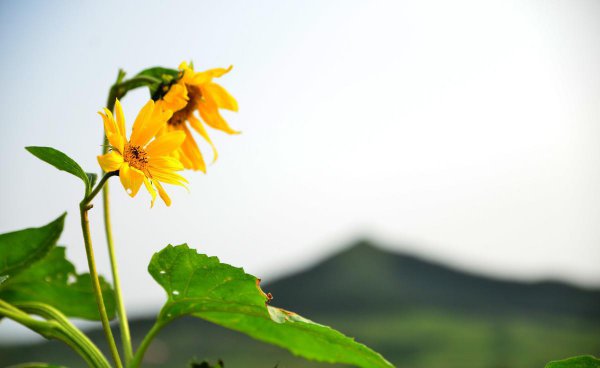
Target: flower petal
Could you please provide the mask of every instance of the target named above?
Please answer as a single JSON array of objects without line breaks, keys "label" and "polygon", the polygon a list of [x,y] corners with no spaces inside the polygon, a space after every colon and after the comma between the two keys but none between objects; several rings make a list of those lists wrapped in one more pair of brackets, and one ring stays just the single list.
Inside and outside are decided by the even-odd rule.
[{"label": "flower petal", "polygon": [[164,109],[169,109],[173,111],[177,111],[183,109],[187,104],[189,100],[187,89],[183,83],[178,83],[173,85],[172,85],[166,95],[161,100],[165,103],[161,105]]},{"label": "flower petal", "polygon": [[[192,115],[191,114],[189,118],[188,116],[188,122],[189,120],[191,126],[209,143],[213,151],[213,163],[217,160],[218,156],[218,152],[215,146],[209,136],[206,130],[202,124],[197,118]],[[194,143],[194,144],[197,149],[197,144]],[[184,142],[185,146],[186,142]]]},{"label": "flower petal", "polygon": [[125,119],[124,116],[122,107],[120,101],[116,98],[115,104],[116,120],[116,124],[120,132],[121,136],[126,137]]},{"label": "flower petal", "polygon": [[224,132],[230,134],[239,134],[239,132],[232,129],[219,113],[217,104],[211,100],[207,99],[199,103],[198,110],[204,122],[213,128]]},{"label": "flower petal", "polygon": [[122,184],[128,194],[132,197],[136,195],[140,188],[144,179],[145,175],[139,170],[130,166],[126,161],[121,167],[119,173],[119,177]]},{"label": "flower petal", "polygon": [[130,140],[131,144],[139,146],[143,146],[165,126],[167,121],[172,115],[172,110],[164,110],[160,108],[155,108],[155,104],[153,100],[149,100],[140,112],[135,120]]},{"label": "flower petal", "polygon": [[177,158],[169,156],[154,156],[149,158],[148,164],[149,168],[156,168],[163,171],[179,171],[184,169],[183,164]]},{"label": "flower petal", "polygon": [[185,158],[181,161],[187,169],[199,170],[205,173],[206,171],[206,165],[202,155],[196,142],[191,132],[186,125],[183,129],[186,133],[186,138],[182,145],[180,149],[181,156]]},{"label": "flower petal", "polygon": [[189,183],[186,179],[180,175],[174,172],[153,167],[149,169],[150,177],[154,180],[158,180],[165,183],[186,187],[185,183]]},{"label": "flower petal", "polygon": [[171,153],[181,146],[186,137],[186,133],[180,130],[176,130],[167,133],[160,136],[155,139],[147,146],[146,151],[150,156],[157,156],[166,155]]},{"label": "flower petal", "polygon": [[170,206],[171,204],[171,200],[170,198],[162,186],[159,181],[153,181],[153,183],[156,187],[161,198],[167,206]]},{"label": "flower petal", "polygon": [[206,99],[213,100],[219,108],[221,108],[233,111],[238,111],[238,106],[237,102],[234,97],[229,94],[227,90],[221,86],[215,83],[208,83],[202,86],[202,91]]},{"label": "flower petal", "polygon": [[97,157],[99,163],[101,167],[105,172],[109,172],[119,170],[124,161],[122,156],[114,151],[108,153]]},{"label": "flower petal", "polygon": [[120,152],[123,152],[125,141],[125,136],[121,135],[116,123],[111,112],[105,108],[102,110],[105,112],[99,112],[103,120],[104,126],[105,134],[110,145],[114,148]]},{"label": "flower petal", "polygon": [[144,181],[143,182],[145,187],[150,194],[152,198],[151,201],[151,208],[153,207],[156,197],[156,190],[155,190],[150,182],[147,177],[144,177]]}]

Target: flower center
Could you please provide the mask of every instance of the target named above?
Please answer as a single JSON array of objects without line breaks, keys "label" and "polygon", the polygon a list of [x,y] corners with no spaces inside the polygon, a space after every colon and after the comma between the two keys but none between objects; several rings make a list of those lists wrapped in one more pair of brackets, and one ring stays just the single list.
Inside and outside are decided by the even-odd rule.
[{"label": "flower center", "polygon": [[139,146],[132,145],[127,143],[125,147],[123,156],[125,161],[129,163],[129,165],[139,170],[144,171],[148,163],[148,155],[146,151]]},{"label": "flower center", "polygon": [[198,105],[198,99],[200,99],[202,95],[200,88],[196,86],[186,84],[189,100],[186,106],[180,110],[174,112],[172,116],[167,123],[168,124],[173,127],[178,127],[182,125],[188,118],[197,109]]}]

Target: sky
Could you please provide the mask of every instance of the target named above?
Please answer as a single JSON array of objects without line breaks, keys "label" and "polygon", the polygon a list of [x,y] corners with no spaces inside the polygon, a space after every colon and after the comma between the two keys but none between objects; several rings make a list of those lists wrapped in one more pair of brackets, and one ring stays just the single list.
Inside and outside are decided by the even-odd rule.
[{"label": "sky", "polygon": [[[368,237],[389,248],[495,277],[522,280],[559,279],[587,287],[600,287],[600,68],[600,3],[592,0],[464,1],[251,1],[141,2],[0,2],[0,108],[2,112],[0,156],[0,233],[48,223],[66,210],[69,214],[60,243],[66,245],[69,257],[82,272],[86,265],[76,206],[83,195],[80,181],[31,157],[22,147],[30,145],[52,146],[70,155],[88,171],[100,171],[96,161],[102,139],[101,109],[119,68],[133,75],[149,66],[177,67],[182,60],[193,60],[197,70],[234,65],[233,71],[218,80],[240,103],[239,113],[224,112],[229,124],[243,133],[236,136],[210,131],[220,155],[206,174],[186,172],[190,190],[168,188],[174,204],[168,208],[159,202],[151,210],[149,195],[142,191],[132,200],[115,179],[111,181],[114,230],[126,305],[133,315],[157,311],[165,295],[145,271],[152,254],[167,245],[185,243],[269,281],[304,267],[343,248],[357,238]],[[109,276],[99,202],[90,214],[99,270]],[[149,94],[139,89],[122,99],[129,127]],[[210,148],[201,146],[210,161]]]}]

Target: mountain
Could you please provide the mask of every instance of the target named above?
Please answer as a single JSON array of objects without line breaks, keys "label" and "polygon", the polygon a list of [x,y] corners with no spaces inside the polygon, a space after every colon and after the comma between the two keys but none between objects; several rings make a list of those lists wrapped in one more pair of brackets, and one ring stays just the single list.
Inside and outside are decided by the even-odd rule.
[{"label": "mountain", "polygon": [[586,290],[558,282],[527,283],[511,281],[502,281],[467,273],[411,256],[381,250],[368,241],[360,241],[344,251],[300,273],[286,277],[264,287],[277,298],[272,302],[279,306],[307,314],[338,311],[342,305],[345,311],[359,311],[366,308],[371,311],[385,312],[404,308],[425,307],[435,307],[449,310],[492,315],[527,314],[575,315],[596,320],[600,319],[600,290]]},{"label": "mountain", "polygon": [[[332,326],[377,350],[399,367],[512,367],[542,367],[547,361],[573,355],[600,353],[600,290],[588,290],[558,282],[527,283],[499,280],[468,273],[411,256],[382,250],[368,241],[360,241],[308,269],[264,285],[263,289],[274,294],[273,305],[295,311],[318,322]],[[294,357],[282,350],[256,342],[240,334],[192,318],[183,318],[163,330],[149,351],[146,367],[184,367],[191,357],[223,359],[227,368],[277,367],[331,367],[331,365],[310,363]],[[7,364],[22,362],[23,358],[61,363],[73,367],[84,366],[78,357],[55,341],[42,344],[14,347],[0,347],[0,363]],[[132,335],[139,341],[152,324],[151,317],[131,322]],[[100,330],[90,333],[104,350]]]}]

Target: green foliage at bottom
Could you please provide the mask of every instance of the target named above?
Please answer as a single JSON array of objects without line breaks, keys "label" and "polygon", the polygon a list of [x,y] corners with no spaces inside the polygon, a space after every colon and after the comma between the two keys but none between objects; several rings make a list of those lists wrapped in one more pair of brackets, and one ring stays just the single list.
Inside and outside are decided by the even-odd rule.
[{"label": "green foliage at bottom", "polygon": [[600,360],[590,355],[581,356],[569,358],[564,360],[556,361],[551,362],[547,364],[545,368],[600,368]]},{"label": "green foliage at bottom", "polygon": [[[29,228],[0,235],[0,299],[10,303],[29,302],[41,302],[55,307],[67,316],[95,320],[100,319],[89,273],[78,274],[73,264],[67,260],[64,247],[56,246],[64,225],[65,213],[51,223],[38,228]],[[109,283],[100,277],[101,286],[108,316],[112,319],[116,313],[114,293]]]},{"label": "green foliage at bottom", "polygon": [[185,245],[174,246],[170,245],[154,255],[149,266],[149,272],[167,293],[168,299],[159,316],[159,324],[165,324],[178,317],[192,315],[231,329],[244,333],[256,339],[273,344],[286,349],[297,355],[308,359],[332,363],[343,363],[368,368],[388,368],[393,366],[378,353],[331,328],[311,321],[292,312],[266,305],[270,297],[260,289],[258,279],[238,268],[222,263],[215,257],[209,257],[199,253]]}]

